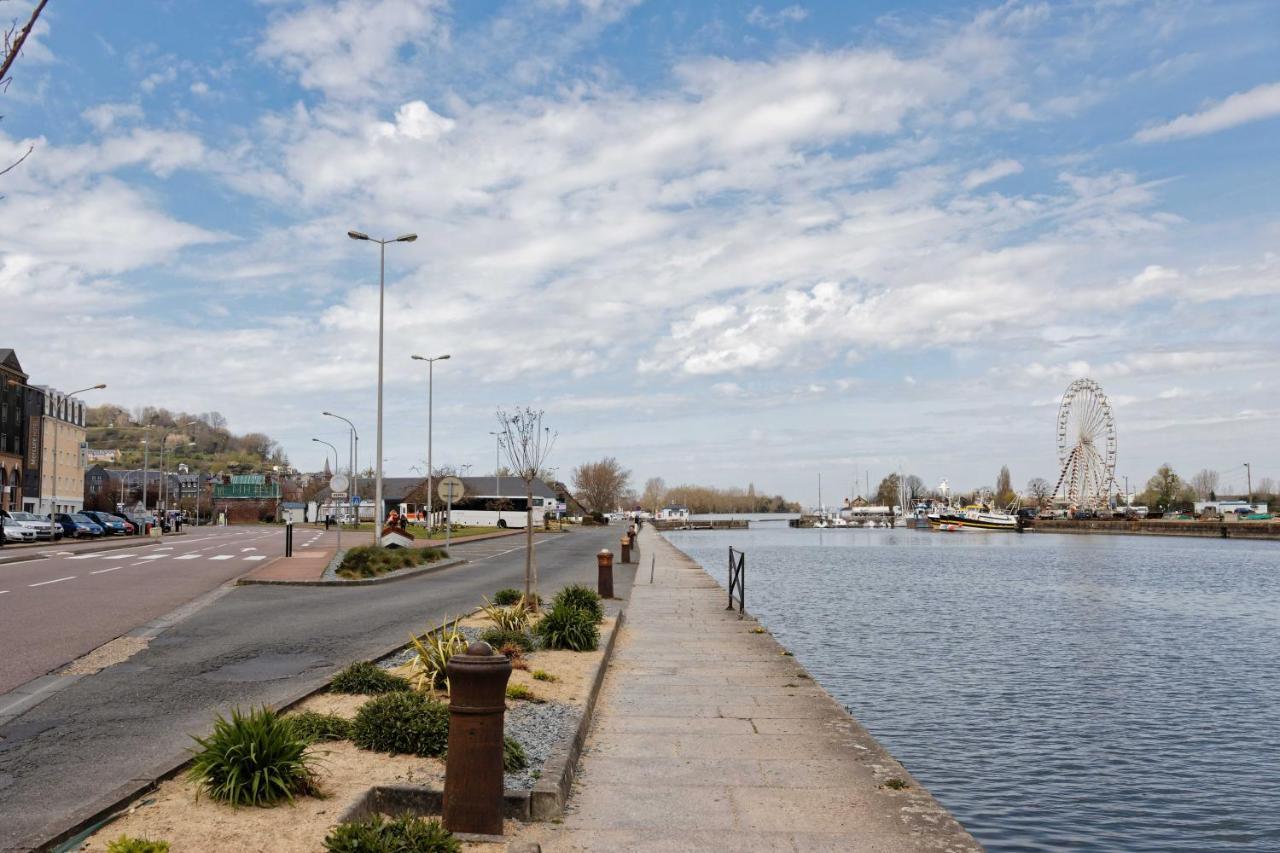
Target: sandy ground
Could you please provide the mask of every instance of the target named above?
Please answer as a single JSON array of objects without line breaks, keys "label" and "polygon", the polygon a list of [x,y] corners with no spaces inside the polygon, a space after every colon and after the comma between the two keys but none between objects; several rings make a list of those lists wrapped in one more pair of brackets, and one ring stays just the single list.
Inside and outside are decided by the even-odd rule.
[{"label": "sandy ground", "polygon": [[[349,742],[317,743],[312,749],[320,761],[317,772],[323,798],[304,797],[273,808],[233,808],[196,795],[196,788],[182,776],[162,784],[156,791],[142,798],[129,814],[96,833],[81,849],[87,851],[105,851],[109,842],[123,835],[169,840],[175,853],[198,851],[204,853],[308,853],[323,850],[323,838],[347,807],[368,788],[380,784],[404,783],[443,786],[444,764],[439,760],[361,751]],[[540,698],[574,704],[584,703],[590,689],[589,679],[602,652],[537,651],[526,655],[530,670],[513,670],[511,682],[527,686]],[[369,697],[321,692],[300,703],[291,712],[314,711],[351,718]],[[465,849],[479,853],[497,853],[506,845],[467,844]],[[505,834],[512,839],[522,834],[523,824],[508,820]],[[540,669],[557,677],[555,683],[533,680],[531,671]],[[461,624],[487,627],[489,623],[482,616],[468,618]],[[613,624],[610,618],[601,627],[603,637]],[[410,665],[392,671],[409,676]]]}]

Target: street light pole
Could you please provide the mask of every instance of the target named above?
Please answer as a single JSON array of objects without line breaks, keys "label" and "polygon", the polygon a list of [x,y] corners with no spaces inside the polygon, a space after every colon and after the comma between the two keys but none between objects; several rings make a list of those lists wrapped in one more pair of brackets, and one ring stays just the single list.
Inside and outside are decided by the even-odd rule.
[{"label": "street light pole", "polygon": [[411,359],[427,362],[429,366],[428,403],[428,445],[427,468],[427,487],[428,529],[433,526],[433,522],[431,509],[434,498],[432,490],[433,482],[432,438],[433,428],[433,370],[435,361],[451,359],[450,353],[434,357],[425,357],[412,354]]},{"label": "street light pole", "polygon": [[376,444],[375,499],[375,512],[374,545],[380,547],[382,543],[383,495],[383,391],[385,279],[385,245],[391,242],[414,242],[417,238],[417,234],[406,234],[390,240],[384,240],[373,238],[363,232],[347,231],[350,239],[377,242],[380,246],[379,314],[378,331],[378,348]]},{"label": "street light pole", "polygon": [[[338,456],[337,448],[331,443],[313,437],[312,441],[326,445],[333,450],[334,456],[334,472],[337,473],[339,469]],[[330,497],[330,504],[334,503],[331,490]]]},{"label": "street light pole", "polygon": [[[350,429],[349,442],[349,464],[348,473],[351,480],[349,505],[354,506],[353,498],[358,497],[358,479],[354,466],[358,461],[358,435],[355,425],[348,418],[326,411],[322,415],[336,418],[347,423]],[[355,513],[354,523],[359,525],[358,508]]]},{"label": "street light pole", "polygon": [[1246,469],[1247,476],[1248,502],[1251,506],[1253,502],[1252,497],[1251,472],[1251,463],[1242,463]]},{"label": "street light pole", "polygon": [[[58,461],[58,442],[57,407],[55,402],[52,415],[54,438],[53,436],[52,483],[50,494],[51,502],[50,516],[51,522],[56,513]],[[66,394],[63,399],[69,404],[75,395],[92,390],[99,390],[107,388],[106,384],[98,384]]]},{"label": "street light pole", "polygon": [[495,480],[495,497],[501,497],[500,491],[499,470],[500,466],[501,432],[490,431],[489,434],[495,436],[495,470],[494,474]]}]

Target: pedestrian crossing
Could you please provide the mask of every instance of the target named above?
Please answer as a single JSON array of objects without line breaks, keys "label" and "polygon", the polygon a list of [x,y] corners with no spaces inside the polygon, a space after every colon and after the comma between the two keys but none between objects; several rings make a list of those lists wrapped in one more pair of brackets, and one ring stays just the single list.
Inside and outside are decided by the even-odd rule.
[{"label": "pedestrian crossing", "polygon": [[91,553],[65,557],[66,560],[122,561],[131,560],[138,562],[153,562],[159,560],[188,561],[204,560],[213,561],[223,561],[234,560],[256,562],[268,559],[268,554],[247,553],[258,549],[241,549],[238,553],[222,554],[190,553],[181,554],[161,553],[140,554],[132,550],[128,553]]}]

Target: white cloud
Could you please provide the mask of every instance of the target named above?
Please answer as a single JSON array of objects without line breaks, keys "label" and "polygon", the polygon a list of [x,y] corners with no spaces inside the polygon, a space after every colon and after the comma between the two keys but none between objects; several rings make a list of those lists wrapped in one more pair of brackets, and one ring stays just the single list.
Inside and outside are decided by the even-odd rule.
[{"label": "white cloud", "polygon": [[808,10],[798,5],[791,5],[781,9],[774,13],[767,12],[760,6],[753,7],[746,19],[749,24],[768,29],[778,29],[788,24],[803,21],[808,17]]},{"label": "white cloud", "polygon": [[1280,82],[1260,85],[1248,91],[1237,93],[1196,113],[1184,114],[1166,123],[1139,131],[1134,137],[1136,141],[1145,143],[1166,141],[1210,134],[1252,122],[1280,116]]},{"label": "white cloud", "polygon": [[1003,159],[994,162],[982,168],[973,170],[966,174],[962,182],[965,189],[971,190],[983,185],[1023,172],[1023,165],[1015,159]]},{"label": "white cloud", "polygon": [[104,103],[84,110],[81,115],[87,121],[99,132],[104,132],[110,129],[118,122],[128,119],[140,119],[144,116],[142,109],[139,105],[131,103]]}]

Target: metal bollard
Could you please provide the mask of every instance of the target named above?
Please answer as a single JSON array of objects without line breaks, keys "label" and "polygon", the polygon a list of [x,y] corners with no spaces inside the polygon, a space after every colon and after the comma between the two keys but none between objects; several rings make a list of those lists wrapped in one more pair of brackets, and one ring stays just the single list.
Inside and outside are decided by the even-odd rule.
[{"label": "metal bollard", "polygon": [[504,655],[495,653],[487,643],[479,641],[470,645],[465,653],[453,656],[447,664],[450,687],[450,716],[443,813],[444,827],[454,832],[501,835],[503,830],[504,781],[503,770],[505,691],[512,669],[510,660]]},{"label": "metal bollard", "polygon": [[613,554],[607,549],[603,549],[597,554],[598,568],[598,594],[605,599],[613,599]]},{"label": "metal bollard", "polygon": [[620,563],[625,564],[630,563],[630,539],[628,535],[624,534],[621,538],[620,543]]},{"label": "metal bollard", "polygon": [[285,546],[285,557],[291,557],[293,553],[293,526],[292,522],[286,523]]}]

